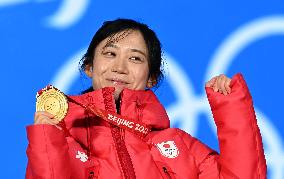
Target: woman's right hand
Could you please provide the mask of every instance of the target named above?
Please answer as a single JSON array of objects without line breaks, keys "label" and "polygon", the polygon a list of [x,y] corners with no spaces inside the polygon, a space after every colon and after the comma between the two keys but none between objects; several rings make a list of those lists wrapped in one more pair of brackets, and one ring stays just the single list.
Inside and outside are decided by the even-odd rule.
[{"label": "woman's right hand", "polygon": [[58,126],[59,121],[54,118],[56,116],[48,112],[44,111],[37,111],[36,113],[35,111],[34,119],[34,123],[35,125],[40,124],[46,124],[53,125],[60,129],[62,128]]}]

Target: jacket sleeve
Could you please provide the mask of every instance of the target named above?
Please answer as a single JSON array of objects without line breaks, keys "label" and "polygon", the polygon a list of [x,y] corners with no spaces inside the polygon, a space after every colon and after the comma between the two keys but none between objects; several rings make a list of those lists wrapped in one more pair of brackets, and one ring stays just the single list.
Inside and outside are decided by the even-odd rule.
[{"label": "jacket sleeve", "polygon": [[247,86],[241,74],[236,74],[232,79],[230,86],[232,90],[230,94],[226,96],[217,92],[215,92],[210,88],[206,88],[207,96],[210,104],[217,130],[220,151],[220,155],[208,155],[206,159],[200,164],[200,166],[204,172],[200,174],[200,178],[206,178],[212,169],[216,168],[219,172],[219,178],[229,178],[252,179],[261,179],[266,178],[266,174],[267,170],[262,141],[256,118],[251,95],[250,94]]},{"label": "jacket sleeve", "polygon": [[28,163],[26,173],[26,178],[29,179],[39,178],[48,179],[69,179],[70,177],[69,157],[68,152],[68,147],[64,132],[51,125],[42,124],[40,125],[32,125],[27,127],[27,135],[29,143],[27,149]]}]

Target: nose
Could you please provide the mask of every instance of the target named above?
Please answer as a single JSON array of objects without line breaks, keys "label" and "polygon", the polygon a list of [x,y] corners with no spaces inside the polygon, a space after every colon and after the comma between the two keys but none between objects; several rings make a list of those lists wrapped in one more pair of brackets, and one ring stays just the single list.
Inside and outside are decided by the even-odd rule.
[{"label": "nose", "polygon": [[126,74],[128,73],[127,60],[123,57],[122,56],[117,58],[113,61],[113,63],[111,69],[112,72],[115,72],[121,74]]}]

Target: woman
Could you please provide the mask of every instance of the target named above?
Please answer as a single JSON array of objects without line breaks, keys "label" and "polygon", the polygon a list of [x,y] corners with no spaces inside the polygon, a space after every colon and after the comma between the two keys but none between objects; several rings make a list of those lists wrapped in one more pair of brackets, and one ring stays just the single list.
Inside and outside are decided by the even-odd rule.
[{"label": "woman", "polygon": [[81,67],[92,80],[92,87],[83,94],[78,96],[68,96],[68,111],[63,123],[55,119],[53,115],[45,111],[39,111],[35,113],[35,125],[27,126],[27,131],[29,143],[27,151],[28,159],[26,178],[128,178],[198,178],[202,179],[229,178],[255,179],[266,178],[266,166],[261,138],[257,124],[251,97],[245,82],[239,73],[231,79],[223,75],[212,78],[206,85],[206,91],[217,128],[220,150],[219,154],[185,132],[179,129],[169,128],[169,120],[164,108],[150,89],[158,85],[163,76],[161,70],[161,50],[160,43],[154,32],[145,25],[125,18],[104,23],[94,36],[85,55],[82,59]]}]

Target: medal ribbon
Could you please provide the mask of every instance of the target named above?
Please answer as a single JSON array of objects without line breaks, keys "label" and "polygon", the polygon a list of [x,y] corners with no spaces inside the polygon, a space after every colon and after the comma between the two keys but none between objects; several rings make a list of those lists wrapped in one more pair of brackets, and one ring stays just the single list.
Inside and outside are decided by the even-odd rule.
[{"label": "medal ribbon", "polygon": [[125,116],[123,116],[113,112],[110,112],[100,109],[93,105],[91,106],[87,106],[76,101],[66,95],[67,99],[72,102],[79,105],[84,108],[89,112],[94,115],[99,117],[104,120],[120,128],[124,129],[133,133],[143,138],[150,132],[150,128],[145,124],[139,121],[135,121]]}]

